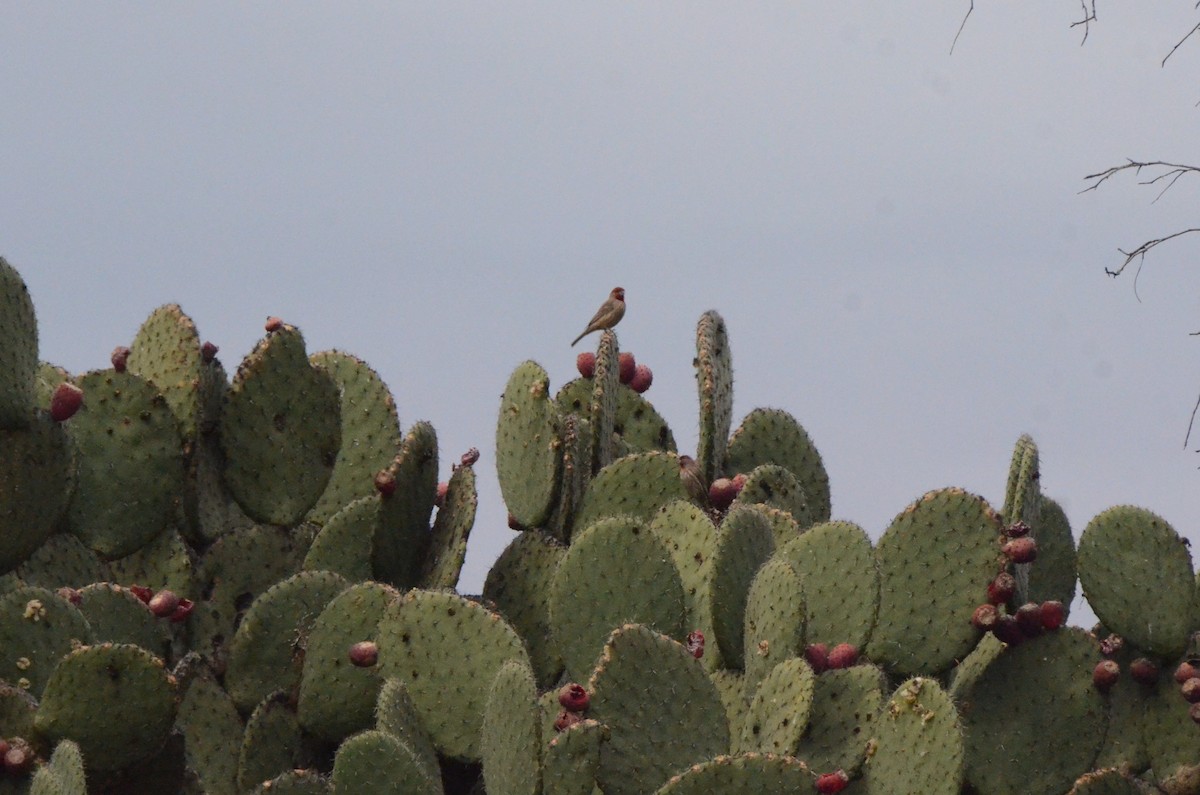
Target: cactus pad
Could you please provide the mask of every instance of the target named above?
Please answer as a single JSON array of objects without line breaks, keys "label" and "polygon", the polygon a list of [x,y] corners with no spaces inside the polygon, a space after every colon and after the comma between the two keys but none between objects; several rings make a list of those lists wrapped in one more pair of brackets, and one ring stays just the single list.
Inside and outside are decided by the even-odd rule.
[{"label": "cactus pad", "polygon": [[353,736],[341,744],[334,761],[332,780],[334,791],[340,793],[370,793],[374,795],[442,795],[441,781],[430,778],[415,758],[412,751],[400,740],[386,732],[371,730]]},{"label": "cactus pad", "polygon": [[111,579],[109,567],[104,564],[95,553],[74,536],[67,534],[56,534],[51,536],[23,563],[17,568],[16,573],[25,584],[54,589],[61,587],[82,587],[88,584]]},{"label": "cactus pad", "polygon": [[192,552],[176,529],[170,527],[153,539],[150,543],[127,556],[110,561],[108,565],[112,581],[127,585],[136,584],[146,586],[155,590],[170,589],[180,596],[195,600],[199,597]]},{"label": "cactus pad", "polygon": [[899,514],[876,545],[876,560],[880,576],[880,603],[877,624],[866,651],[869,658],[902,674],[937,673],[947,669],[969,652],[978,641],[978,632],[971,624],[972,612],[986,595],[986,587],[997,571],[999,518],[986,502],[957,488],[930,492]]},{"label": "cactus pad", "polygon": [[792,416],[783,410],[759,408],[750,412],[730,438],[725,464],[725,473],[749,473],[761,464],[774,464],[784,467],[796,477],[806,498],[812,522],[825,522],[829,520],[831,505],[829,480],[820,455],[806,431]]},{"label": "cactus pad", "polygon": [[78,744],[70,740],[63,740],[56,747],[48,763],[36,770],[30,783],[30,795],[87,795],[87,790],[83,756]]},{"label": "cactus pad", "polygon": [[[1183,653],[1196,612],[1196,588],[1190,554],[1183,538],[1162,518],[1144,509],[1131,506],[1117,506],[1102,512],[1092,519],[1081,535],[1078,552],[1079,579],[1089,604],[1106,627],[1159,658],[1172,659]],[[1154,599],[1145,599],[1147,583],[1154,583]]]},{"label": "cactus pad", "polygon": [[789,795],[812,792],[813,774],[805,763],[797,759],[769,754],[750,753],[737,756],[720,756],[692,767],[687,771],[675,776],[657,791],[656,795],[709,795],[713,793],[753,793],[757,795]]},{"label": "cactus pad", "polygon": [[592,694],[589,716],[611,727],[610,741],[602,745],[597,781],[606,795],[643,795],[664,784],[674,773],[723,752],[730,744],[724,709],[715,687],[700,665],[681,644],[642,625],[630,624],[613,631],[587,687]]},{"label": "cactus pad", "polygon": [[550,598],[550,585],[556,569],[566,553],[566,548],[558,544],[549,535],[533,530],[518,534],[490,568],[483,587],[483,597],[494,603],[499,611],[520,634],[525,643],[538,681],[548,687],[562,668],[561,657],[551,641],[549,610]]},{"label": "cactus pad", "polygon": [[[717,637],[713,627],[712,604],[713,571],[712,560],[718,537],[718,529],[704,511],[690,502],[679,500],[662,507],[651,520],[651,531],[660,538],[670,553],[683,587],[686,616],[686,629],[700,631],[716,645]],[[722,654],[716,649],[703,659],[706,668],[718,668]]]},{"label": "cactus pad", "polygon": [[316,536],[305,557],[303,564],[304,570],[324,570],[336,572],[351,582],[368,580],[372,578],[373,543],[380,528],[380,499],[377,494],[357,499],[336,512]]},{"label": "cactus pad", "polygon": [[680,479],[678,458],[673,454],[657,452],[631,454],[614,462],[595,475],[585,493],[575,520],[575,528],[584,528],[602,518],[622,515],[648,519],[661,507],[675,500],[686,500],[688,496]]},{"label": "cactus pad", "polygon": [[528,663],[528,658],[519,636],[499,615],[453,593],[413,590],[388,607],[378,629],[379,676],[400,678],[405,684],[425,730],[441,753],[458,759],[475,760],[479,759],[479,731],[491,686],[498,669],[512,658]]},{"label": "cactus pad", "polygon": [[[73,483],[73,447],[62,424],[53,422],[46,414],[34,415],[31,409],[26,426],[10,429],[0,428],[0,448],[4,451],[0,458],[0,572],[9,571],[27,558],[49,537],[67,507]],[[3,260],[0,258],[0,282],[2,282]],[[10,374],[5,373],[0,376],[0,382]]]},{"label": "cactus pad", "polygon": [[1038,549],[1036,563],[1029,566],[1027,578],[1027,600],[1039,603],[1049,600],[1059,600],[1068,612],[1076,594],[1077,576],[1076,548],[1070,524],[1061,506],[1050,498],[1042,497],[1039,524],[1035,532]]},{"label": "cactus pad", "polygon": [[91,643],[93,636],[92,631],[80,610],[52,591],[35,587],[23,587],[0,597],[0,679],[16,685],[38,699],[60,659],[80,643]]},{"label": "cactus pad", "polygon": [[236,780],[239,752],[243,741],[244,725],[232,700],[216,680],[206,665],[187,685],[176,716],[176,728],[183,736],[188,767],[195,773],[204,792],[214,795],[238,795]]},{"label": "cactus pad", "polygon": [[49,678],[35,720],[36,729],[53,742],[69,739],[78,742],[89,769],[115,770],[150,756],[161,747],[175,721],[175,685],[163,668],[162,661],[137,646],[104,644],[82,647],[63,658]]},{"label": "cactus pad", "polygon": [[857,665],[849,668],[826,671],[816,678],[808,729],[793,753],[804,760],[816,771],[843,770],[853,777],[860,770],[883,700],[884,674],[873,665]]},{"label": "cactus pad", "polygon": [[758,571],[753,580],[748,594],[745,615],[743,665],[745,676],[744,684],[747,696],[751,696],[756,692],[760,682],[774,666],[788,659],[799,655],[805,644],[806,609],[801,578],[788,562],[776,556],[767,561]]},{"label": "cactus pad", "polygon": [[342,431],[339,388],[328,373],[309,364],[301,333],[291,326],[270,333],[240,365],[232,383],[220,422],[220,439],[226,458],[225,480],[235,498],[249,516],[260,522],[288,525],[298,522],[316,503],[330,479],[339,449]]},{"label": "cactus pad", "polygon": [[807,643],[823,642],[831,646],[847,642],[863,649],[874,627],[879,601],[879,579],[872,546],[866,532],[856,524],[838,521],[816,525],[780,548],[778,554],[787,560],[802,578],[808,611]]},{"label": "cactus pad", "polygon": [[[631,389],[619,389],[613,430],[628,446],[631,452],[645,452],[654,450],[676,452],[675,440],[667,422],[648,400]],[[590,416],[593,379],[578,378],[563,385],[555,397],[555,402],[560,413]]]},{"label": "cactus pad", "polygon": [[100,582],[88,586],[79,591],[78,609],[82,612],[92,630],[94,642],[126,643],[139,646],[160,657],[166,656],[169,645],[167,622],[156,617],[144,603],[128,589],[113,584]]},{"label": "cactus pad", "polygon": [[703,313],[698,323],[696,335],[697,356],[694,362],[699,396],[700,412],[700,433],[696,459],[700,467],[703,482],[710,483],[722,474],[732,420],[733,398],[733,380],[732,357],[725,322],[714,309]]},{"label": "cactus pad", "polygon": [[285,771],[294,769],[297,765],[301,750],[301,731],[294,708],[289,704],[289,695],[280,692],[268,697],[256,707],[247,721],[239,756],[237,779],[239,789],[244,792]]},{"label": "cactus pad", "polygon": [[127,363],[127,370],[153,383],[163,396],[177,419],[184,438],[190,440],[196,437],[201,414],[201,381],[204,364],[201,354],[201,343],[194,322],[175,304],[167,304],[153,311],[139,329],[131,345]]},{"label": "cactus pad", "polygon": [[420,579],[422,587],[430,589],[443,588],[452,588],[457,584],[466,553],[467,542],[475,520],[478,498],[474,468],[461,465],[451,476],[443,505],[438,511],[432,530]]},{"label": "cactus pad", "polygon": [[758,569],[771,555],[775,546],[770,523],[760,508],[738,504],[732,507],[722,522],[712,555],[711,583],[707,589],[708,614],[712,616],[714,646],[719,660],[726,668],[741,669],[743,661],[745,611],[749,588]]},{"label": "cactus pad", "polygon": [[485,710],[480,739],[484,781],[487,791],[501,795],[538,795],[540,780],[540,717],[533,672],[528,665],[518,660],[509,660],[502,665],[493,681]]},{"label": "cactus pad", "polygon": [[[937,795],[958,795],[962,787],[964,756],[962,731],[954,704],[934,679],[918,677],[904,682],[895,692],[875,722],[876,750],[867,763],[867,791],[872,795]],[[991,739],[998,744],[1000,726]]]},{"label": "cactus pad", "polygon": [[612,629],[630,621],[642,623],[675,638],[684,637],[685,598],[680,578],[665,544],[643,523],[627,517],[601,521],[583,531],[568,549],[551,582],[549,602],[552,635],[570,677],[580,680],[589,674]]},{"label": "cactus pad", "polygon": [[414,424],[405,436],[400,452],[388,471],[395,478],[396,490],[390,497],[382,499],[382,525],[374,543],[374,579],[405,589],[416,586],[430,533],[430,517],[436,500],[438,463],[437,433],[429,423],[423,421]]},{"label": "cactus pad", "polygon": [[800,483],[794,475],[782,466],[771,464],[765,464],[757,467],[748,474],[746,482],[737,497],[737,502],[745,504],[761,504],[784,511],[793,517],[801,529],[806,528],[814,523],[816,515],[809,503],[809,499]]},{"label": "cactus pad", "polygon": [[803,658],[791,658],[776,665],[760,683],[741,727],[730,727],[733,738],[732,751],[736,753],[755,751],[793,756],[801,739],[808,728],[813,701],[816,678],[811,668]]},{"label": "cactus pad", "polygon": [[496,467],[504,503],[520,525],[527,527],[541,527],[548,517],[556,499],[562,460],[558,430],[558,414],[549,394],[549,379],[544,369],[535,362],[527,361],[517,367],[510,377],[502,397],[496,436]]},{"label": "cactus pad", "polygon": [[1180,697],[1179,688],[1170,677],[1162,676],[1145,700],[1144,737],[1154,778],[1160,788],[1169,793],[1196,792],[1200,787],[1200,730],[1189,716],[1187,703]]},{"label": "cactus pad", "polygon": [[593,719],[586,719],[569,727],[550,740],[544,751],[542,790],[543,795],[592,795],[595,790],[595,776],[599,767],[601,746],[609,734],[608,728]]},{"label": "cactus pad", "polygon": [[415,759],[430,780],[439,780],[440,772],[437,754],[432,744],[421,728],[419,716],[403,681],[394,677],[385,680],[380,690],[376,707],[376,720],[377,728],[390,734],[398,739],[412,752]]},{"label": "cactus pad", "polygon": [[38,363],[38,334],[34,307],[26,285],[18,272],[4,258],[0,256],[0,430],[24,427],[32,418],[34,403],[34,386]]}]

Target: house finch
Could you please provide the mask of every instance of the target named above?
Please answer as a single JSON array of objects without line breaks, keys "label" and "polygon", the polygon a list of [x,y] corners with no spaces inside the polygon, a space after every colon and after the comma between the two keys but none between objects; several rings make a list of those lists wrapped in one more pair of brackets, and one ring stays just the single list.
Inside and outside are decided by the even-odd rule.
[{"label": "house finch", "polygon": [[709,503],[709,497],[708,490],[704,485],[699,465],[691,456],[685,455],[679,455],[680,477],[686,491],[692,500],[702,506],[707,507]]},{"label": "house finch", "polygon": [[611,329],[621,320],[625,312],[624,289],[620,287],[614,287],[607,300],[602,304],[585,329],[572,343],[572,347],[582,338],[593,331]]}]

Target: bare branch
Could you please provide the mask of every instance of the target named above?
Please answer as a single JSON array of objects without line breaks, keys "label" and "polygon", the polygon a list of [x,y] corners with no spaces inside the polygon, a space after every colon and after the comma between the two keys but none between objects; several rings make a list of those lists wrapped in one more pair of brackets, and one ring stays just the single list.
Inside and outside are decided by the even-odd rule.
[{"label": "bare branch", "polygon": [[1199,30],[1200,30],[1200,23],[1199,23],[1189,31],[1181,40],[1177,42],[1162,60],[1159,66],[1165,66],[1166,62],[1184,42]]},{"label": "bare branch", "polygon": [[1124,262],[1115,270],[1105,269],[1106,274],[1113,277],[1119,276],[1134,259],[1139,259],[1138,273],[1140,272],[1141,264],[1144,260],[1144,256],[1152,249],[1161,244],[1190,233],[1200,232],[1200,227],[1195,227],[1178,231],[1160,238],[1144,242],[1132,251],[1118,250],[1125,258]]},{"label": "bare branch", "polygon": [[1071,24],[1072,28],[1080,26],[1084,26],[1084,33],[1081,42],[1081,46],[1086,43],[1090,30],[1090,23],[1097,20],[1095,5],[1095,0],[1090,0],[1090,11],[1089,8],[1089,0],[1080,0],[1082,11],[1084,15],[1082,19]]},{"label": "bare branch", "polygon": [[970,5],[968,10],[963,18],[959,28],[952,42],[949,55],[953,55],[954,50],[958,40],[969,18],[974,10],[974,0],[970,0]]},{"label": "bare branch", "polygon": [[1200,173],[1200,167],[1190,165],[1170,163],[1163,161],[1135,161],[1127,158],[1127,163],[1119,166],[1111,167],[1100,172],[1085,176],[1085,181],[1094,181],[1079,193],[1083,193],[1095,190],[1107,180],[1123,171],[1132,170],[1139,176],[1144,169],[1162,169],[1162,172],[1148,179],[1138,181],[1139,185],[1151,185],[1165,181],[1165,185],[1154,200],[1155,202],[1183,176],[1190,173]]},{"label": "bare branch", "polygon": [[[1198,396],[1197,402],[1193,409],[1189,422],[1189,423],[1183,446],[1186,450],[1191,432],[1193,428],[1197,412],[1200,408],[1200,396]],[[1197,333],[1193,333],[1194,336]]]}]

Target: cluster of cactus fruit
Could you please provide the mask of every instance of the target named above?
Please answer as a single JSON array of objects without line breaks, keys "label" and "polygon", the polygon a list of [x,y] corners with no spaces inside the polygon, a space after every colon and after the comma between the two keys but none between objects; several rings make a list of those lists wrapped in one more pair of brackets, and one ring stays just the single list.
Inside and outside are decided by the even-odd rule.
[{"label": "cluster of cactus fruit", "polygon": [[[17,271],[0,259],[0,793],[485,793],[497,795],[752,793],[1200,793],[1200,730],[1188,705],[1200,699],[1200,602],[1188,547],[1162,518],[1126,505],[1096,515],[1076,542],[1061,507],[1042,495],[1037,447],[1026,435],[1017,441],[1001,511],[960,488],[933,490],[900,512],[874,545],[861,526],[831,519],[828,475],[808,433],[784,410],[756,409],[732,429],[732,361],[723,319],[707,311],[696,328],[700,443],[694,457],[679,454],[670,427],[643,395],[653,376],[619,351],[611,329],[577,362],[581,375],[552,394],[547,371],[532,361],[517,366],[501,397],[494,459],[515,538],[491,568],[480,597],[454,592],[477,504],[472,449],[439,485],[437,435],[421,421],[402,434],[393,397],[374,372],[355,357],[335,351],[307,355],[299,331],[276,318],[232,378],[177,305],[156,309],[106,369],[74,376],[38,360],[33,304]],[[1091,632],[1065,624],[1078,583],[1102,623]]]}]

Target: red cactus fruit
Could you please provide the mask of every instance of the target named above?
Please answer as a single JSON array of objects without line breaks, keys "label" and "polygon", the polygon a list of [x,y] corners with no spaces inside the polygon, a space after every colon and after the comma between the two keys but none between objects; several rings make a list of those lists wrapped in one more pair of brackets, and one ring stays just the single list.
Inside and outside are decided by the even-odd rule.
[{"label": "red cactus fruit", "polygon": [[69,587],[61,587],[56,590],[57,594],[69,602],[74,605],[79,605],[82,601],[82,593],[77,589]]},{"label": "red cactus fruit", "polygon": [[201,347],[201,355],[203,363],[210,363],[215,359],[216,355],[219,351],[219,347],[210,341],[205,341]]},{"label": "red cactus fruit", "polygon": [[1000,572],[989,584],[987,590],[987,598],[988,602],[994,605],[1000,605],[1008,603],[1012,598],[1016,589],[1016,582],[1014,577],[1008,572]]},{"label": "red cactus fruit", "polygon": [[471,467],[480,459],[480,452],[478,448],[472,447],[460,457],[460,465],[463,467]]},{"label": "red cactus fruit", "polygon": [[1066,611],[1062,602],[1057,600],[1049,600],[1041,603],[1041,618],[1043,630],[1052,631],[1058,630],[1065,622]]},{"label": "red cactus fruit", "polygon": [[152,613],[156,616],[162,618],[168,617],[172,615],[180,603],[180,598],[173,592],[167,589],[164,589],[154,594],[147,603]]},{"label": "red cactus fruit", "polygon": [[577,683],[569,683],[560,689],[558,699],[561,706],[565,709],[574,712],[581,713],[586,711],[590,704],[590,696],[587,690]]},{"label": "red cactus fruit", "polygon": [[636,371],[636,362],[633,354],[628,352],[621,352],[618,357],[619,377],[620,383],[628,385],[632,380]]},{"label": "red cactus fruit", "polygon": [[829,652],[828,657],[828,665],[829,669],[841,669],[851,667],[857,663],[859,651],[853,644],[845,643],[835,645]]},{"label": "red cactus fruit", "polygon": [[743,489],[748,479],[747,475],[743,473],[736,473],[731,480],[735,489],[735,497]]},{"label": "red cactus fruit", "polygon": [[169,621],[173,623],[180,623],[186,620],[192,612],[194,608],[194,604],[191,599],[181,598],[175,609],[169,616]]},{"label": "red cactus fruit", "polygon": [[1040,604],[1030,602],[1019,607],[1015,615],[1018,626],[1027,637],[1034,637],[1042,633],[1043,629],[1042,618],[1042,610]]},{"label": "red cactus fruit", "polygon": [[268,332],[274,332],[279,330],[283,327],[284,323],[281,318],[275,316],[271,316],[267,318],[265,325],[265,330]]},{"label": "red cactus fruit", "polygon": [[1134,680],[1146,685],[1153,685],[1157,683],[1159,672],[1159,666],[1147,658],[1141,657],[1132,661],[1129,666],[1129,670],[1131,675]]},{"label": "red cactus fruit", "polygon": [[1005,527],[1004,531],[1007,536],[1011,538],[1017,538],[1027,536],[1031,529],[1028,525],[1020,521],[1014,523]]},{"label": "red cactus fruit", "polygon": [[629,384],[630,388],[637,393],[641,394],[648,390],[652,383],[653,379],[653,374],[650,368],[644,364],[640,364],[636,367],[634,375]]},{"label": "red cactus fruit", "polygon": [[685,645],[688,651],[693,657],[698,659],[703,656],[705,647],[705,636],[700,630],[694,630],[687,635]]},{"label": "red cactus fruit", "polygon": [[1184,699],[1190,703],[1195,704],[1200,703],[1200,677],[1194,677],[1185,681],[1180,687],[1180,691]]},{"label": "red cactus fruit", "polygon": [[1115,661],[1106,659],[1098,663],[1093,670],[1093,684],[1100,692],[1105,693],[1109,691],[1116,683],[1120,674],[1120,667]]},{"label": "red cactus fruit", "polygon": [[726,510],[735,498],[737,491],[732,481],[727,478],[717,478],[711,484],[709,488],[708,495],[710,504],[717,510]]},{"label": "red cactus fruit", "polygon": [[999,613],[995,605],[989,603],[985,603],[977,607],[973,613],[972,618],[972,624],[978,629],[982,631],[989,631],[994,627],[999,617]]},{"label": "red cactus fruit", "polygon": [[590,379],[594,377],[595,367],[595,354],[589,351],[580,353],[577,357],[576,362],[577,369],[582,377]]},{"label": "red cactus fruit", "polygon": [[24,776],[31,771],[34,763],[34,754],[32,748],[22,740],[16,740],[8,743],[8,747],[3,756],[3,769],[8,776],[18,777]]},{"label": "red cactus fruit", "polygon": [[805,659],[816,674],[820,674],[830,667],[828,646],[824,643],[810,643],[805,648],[804,653]]},{"label": "red cactus fruit", "polygon": [[817,777],[815,786],[818,793],[822,795],[828,795],[841,792],[849,785],[849,778],[843,770],[839,769],[835,772],[822,774]]},{"label": "red cactus fruit", "polygon": [[435,500],[435,505],[439,508],[443,507],[448,491],[448,482],[443,481],[437,484]]},{"label": "red cactus fruit", "polygon": [[1174,680],[1177,684],[1181,684],[1191,678],[1200,678],[1200,668],[1188,661],[1183,661],[1175,670],[1173,676]]},{"label": "red cactus fruit", "polygon": [[554,728],[557,732],[561,732],[585,720],[580,713],[564,709],[559,714],[554,723]]},{"label": "red cactus fruit", "polygon": [[1111,656],[1119,652],[1123,647],[1125,642],[1123,637],[1114,633],[1109,635],[1100,641],[1100,645],[1101,653],[1107,656]]},{"label": "red cactus fruit", "polygon": [[993,634],[1001,641],[1011,646],[1020,644],[1025,639],[1025,635],[1021,630],[1014,615],[999,615],[992,630]]},{"label": "red cactus fruit", "polygon": [[112,350],[110,358],[111,363],[115,371],[119,373],[125,373],[127,366],[127,360],[131,352],[129,348],[124,346],[118,346]]},{"label": "red cactus fruit", "polygon": [[374,480],[374,485],[378,493],[383,497],[390,497],[395,491],[397,486],[394,475],[389,469],[383,469],[376,473]]},{"label": "red cactus fruit", "polygon": [[132,593],[144,603],[148,604],[154,593],[153,589],[135,584],[130,586],[129,589]]},{"label": "red cactus fruit", "polygon": [[349,661],[355,666],[361,668],[374,666],[378,658],[378,648],[377,644],[371,641],[360,641],[351,645],[348,652]]},{"label": "red cactus fruit", "polygon": [[1015,538],[1008,541],[1003,545],[1002,550],[1007,557],[1014,562],[1020,564],[1033,562],[1036,558],[1037,554],[1037,545],[1034,539],[1027,537]]},{"label": "red cactus fruit", "polygon": [[63,382],[57,387],[52,396],[50,404],[50,416],[56,422],[62,422],[73,416],[83,404],[84,392],[77,386],[68,382]]}]

